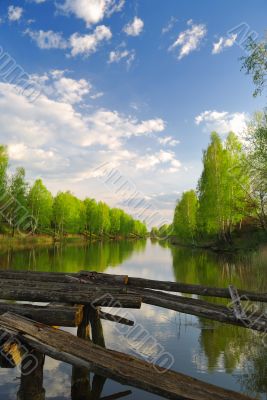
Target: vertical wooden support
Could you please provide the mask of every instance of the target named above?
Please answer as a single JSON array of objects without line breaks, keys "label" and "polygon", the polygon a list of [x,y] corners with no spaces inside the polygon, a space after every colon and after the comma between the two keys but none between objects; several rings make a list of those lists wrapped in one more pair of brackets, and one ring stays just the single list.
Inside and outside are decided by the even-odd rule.
[{"label": "vertical wooden support", "polygon": [[[91,395],[90,376],[90,372],[87,368],[81,367],[76,367],[72,366],[72,377],[71,392],[71,396],[72,400],[92,400]],[[78,327],[77,332],[77,336],[86,340],[91,341],[90,336],[89,313],[88,306],[84,307],[83,317],[82,321]]]},{"label": "vertical wooden support", "polygon": [[21,381],[19,390],[17,396],[17,400],[45,400],[45,390],[43,387],[43,369],[44,365],[45,357],[44,355],[34,350],[27,346],[28,352],[26,356],[24,355],[21,366]]}]

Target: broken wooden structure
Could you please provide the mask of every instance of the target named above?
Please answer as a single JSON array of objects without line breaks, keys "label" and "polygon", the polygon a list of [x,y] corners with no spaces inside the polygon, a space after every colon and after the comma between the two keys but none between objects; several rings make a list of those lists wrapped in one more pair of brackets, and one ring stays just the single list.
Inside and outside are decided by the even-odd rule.
[{"label": "broken wooden structure", "polygon": [[[114,314],[104,312],[100,307],[138,309],[144,303],[221,322],[240,326],[265,333],[267,332],[267,316],[259,311],[257,307],[243,307],[244,301],[267,302],[267,293],[260,294],[239,290],[232,286],[226,289],[207,287],[170,282],[163,282],[145,279],[83,271],[77,274],[13,271],[0,271],[0,350],[0,367],[11,367],[23,361],[25,349],[30,348],[39,360],[38,368],[32,373],[36,375],[32,380],[22,377],[18,399],[44,399],[44,391],[42,383],[43,369],[42,354],[72,364],[73,368],[72,379],[72,399],[101,399],[101,394],[106,378],[110,378],[123,384],[136,387],[170,399],[203,400],[245,400],[249,397],[211,385],[170,370],[166,371],[147,362],[119,352],[106,349],[101,319],[132,326],[134,322]],[[199,299],[181,296],[181,293],[193,294],[230,299],[232,306],[221,305]],[[54,326],[77,327],[77,337]],[[112,399],[126,397],[130,392],[126,391],[106,397]],[[89,377],[91,372],[95,375],[91,386]],[[21,301],[43,303],[41,304],[22,304]],[[32,381],[39,384],[31,388]],[[9,303],[10,299],[21,303]]]}]

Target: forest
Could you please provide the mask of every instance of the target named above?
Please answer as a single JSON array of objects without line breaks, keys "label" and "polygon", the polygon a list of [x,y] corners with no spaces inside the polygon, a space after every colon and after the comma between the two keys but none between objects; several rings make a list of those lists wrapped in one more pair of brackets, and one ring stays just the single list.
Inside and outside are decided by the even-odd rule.
[{"label": "forest", "polygon": [[98,202],[94,199],[88,198],[81,200],[69,191],[64,192],[60,192],[54,197],[44,184],[41,179],[38,179],[31,185],[26,181],[24,168],[20,167],[16,169],[15,173],[12,175],[8,173],[8,152],[6,146],[0,146],[0,229],[2,234],[14,236],[17,231],[24,234],[29,234],[33,235],[40,234],[52,235],[59,238],[65,237],[70,234],[81,234],[89,238],[110,238],[145,237],[147,233],[147,229],[145,224],[129,215],[119,208],[111,208],[103,201]]},{"label": "forest", "polygon": [[267,231],[267,112],[257,112],[249,124],[241,140],[232,132],[223,141],[216,132],[212,132],[209,145],[203,153],[203,169],[196,190],[190,190],[183,193],[176,206],[172,226],[168,228],[170,233],[182,241],[194,244],[208,239],[214,239],[231,244],[234,236],[237,236],[243,232],[263,231],[263,236]]}]

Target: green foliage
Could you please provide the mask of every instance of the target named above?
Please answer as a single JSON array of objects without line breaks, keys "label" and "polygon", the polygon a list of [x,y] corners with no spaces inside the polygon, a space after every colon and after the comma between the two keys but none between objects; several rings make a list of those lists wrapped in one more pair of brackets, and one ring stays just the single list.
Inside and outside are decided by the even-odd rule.
[{"label": "green foliage", "polygon": [[15,227],[22,229],[21,228],[24,222],[27,217],[27,203],[28,189],[28,185],[25,179],[25,172],[24,168],[19,167],[21,168],[17,168],[15,174],[12,176],[10,184],[8,188],[8,194],[10,198],[8,207],[6,210],[6,216],[9,221],[10,226],[12,226],[14,236]]},{"label": "green foliage", "polygon": [[243,62],[242,68],[247,72],[245,73],[252,75],[253,79],[253,83],[255,84],[256,88],[253,94],[254,98],[255,97],[260,94],[261,94],[265,86],[266,81],[267,67],[267,47],[265,41],[258,43],[250,37],[247,42],[246,49],[249,55],[241,58]]},{"label": "green foliage", "polygon": [[178,238],[187,241],[191,241],[192,243],[195,241],[197,224],[196,221],[197,212],[198,204],[198,199],[195,191],[191,190],[183,193],[181,200],[177,204],[175,210],[173,223],[173,227],[174,233]]},{"label": "green foliage", "polygon": [[56,196],[54,200],[53,207],[53,222],[54,228],[56,233],[62,235],[69,233],[79,233],[81,226],[81,201],[68,191],[66,192],[59,192]]},{"label": "green foliage", "polygon": [[34,183],[29,192],[28,199],[28,207],[29,211],[33,217],[33,224],[31,228],[33,232],[46,233],[50,232],[53,209],[53,196],[48,190],[43,183],[41,179],[37,179]]}]

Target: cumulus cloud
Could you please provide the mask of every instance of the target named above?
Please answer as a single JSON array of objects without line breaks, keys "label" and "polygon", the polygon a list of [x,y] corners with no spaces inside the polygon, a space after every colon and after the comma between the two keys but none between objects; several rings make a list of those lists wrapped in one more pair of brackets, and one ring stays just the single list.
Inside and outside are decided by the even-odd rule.
[{"label": "cumulus cloud", "polygon": [[141,18],[135,17],[132,22],[128,23],[123,29],[126,34],[130,36],[139,36],[141,33],[144,27],[144,23]]},{"label": "cumulus cloud", "polygon": [[197,125],[202,125],[205,132],[210,132],[215,131],[220,134],[224,135],[232,131],[241,137],[246,125],[248,119],[248,115],[243,112],[237,112],[233,113],[222,111],[224,112],[219,112],[215,110],[209,110],[203,112],[194,118]]},{"label": "cumulus cloud", "polygon": [[231,47],[233,46],[236,40],[237,36],[237,34],[233,34],[228,37],[220,37],[218,41],[214,43],[213,44],[212,54],[217,54],[223,51],[224,48]]},{"label": "cumulus cloud", "polygon": [[44,49],[64,49],[68,47],[67,42],[64,38],[63,39],[62,33],[49,30],[50,31],[42,31],[44,30],[35,31],[28,29],[24,33],[29,36],[32,40],[34,40],[39,48]]},{"label": "cumulus cloud", "polygon": [[104,25],[99,25],[101,26],[97,26],[92,34],[82,35],[76,33],[71,36],[69,42],[71,49],[71,56],[75,57],[76,56],[81,54],[87,56],[97,51],[97,49],[101,42],[111,39],[112,33],[110,29]]},{"label": "cumulus cloud", "polygon": [[92,89],[91,83],[84,79],[73,79],[66,76],[67,71],[59,70],[53,70],[43,75],[31,75],[31,81],[35,83],[40,90],[50,96],[60,101],[65,102],[71,104],[79,103],[83,100],[84,96],[90,93]]},{"label": "cumulus cloud", "polygon": [[23,12],[23,8],[19,7],[17,7],[12,5],[8,7],[8,17],[9,21],[19,21],[21,19]]},{"label": "cumulus cloud", "polygon": [[176,159],[175,154],[174,152],[170,152],[162,150],[160,150],[160,151],[153,154],[146,155],[146,156],[137,161],[136,168],[139,169],[146,170],[150,170],[157,166],[161,164],[167,164],[168,166],[167,172],[171,172],[172,173],[177,171],[180,169],[181,165],[180,161]]},{"label": "cumulus cloud", "polygon": [[58,9],[67,14],[74,14],[78,18],[83,19],[88,27],[94,24],[96,24],[103,20],[104,16],[109,16],[115,12],[121,11],[124,5],[124,0],[70,0],[64,0],[64,3],[57,3]]},{"label": "cumulus cloud", "polygon": [[162,137],[158,138],[158,142],[162,145],[165,146],[170,145],[168,146],[173,146],[173,147],[180,143],[180,141],[175,139],[171,136],[165,136],[167,137]]},{"label": "cumulus cloud", "polygon": [[71,48],[70,56],[74,57],[81,54],[87,57],[92,54],[96,52],[101,42],[108,40],[112,37],[112,33],[110,29],[104,25],[100,25],[95,28],[93,32],[89,34],[81,35],[77,32],[71,35],[69,39],[67,40],[63,38],[62,33],[49,30],[50,31],[42,31],[44,30],[35,31],[28,29],[24,32],[26,35],[30,36],[32,40],[34,40],[39,48],[44,49],[64,49]]},{"label": "cumulus cloud", "polygon": [[129,68],[132,64],[135,58],[135,54],[136,55],[134,50],[126,50],[128,49],[119,50],[121,49],[117,49],[110,52],[109,57],[108,63],[118,63],[124,60]]},{"label": "cumulus cloud", "polygon": [[178,48],[178,58],[179,60],[191,53],[193,51],[197,50],[201,44],[202,40],[206,36],[207,32],[206,26],[203,24],[194,24],[192,20],[189,20],[186,24],[190,27],[184,31],[180,33],[175,42],[169,47],[169,51],[174,51]]}]

